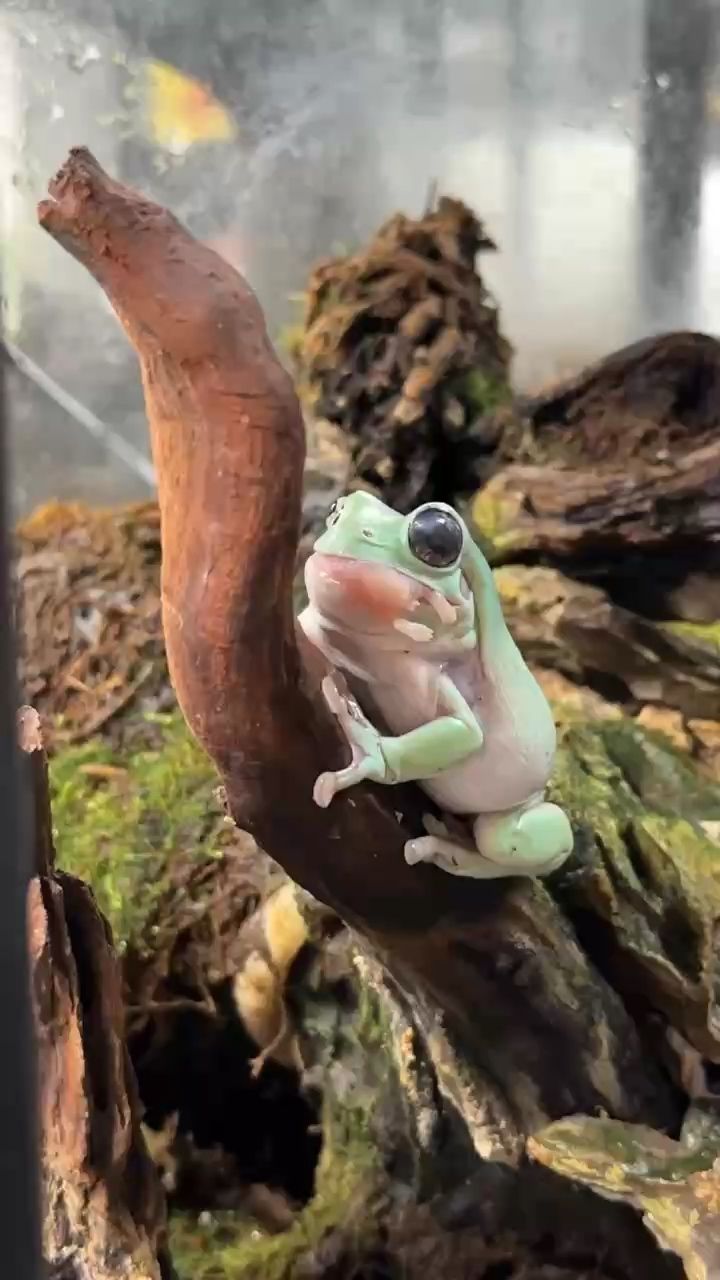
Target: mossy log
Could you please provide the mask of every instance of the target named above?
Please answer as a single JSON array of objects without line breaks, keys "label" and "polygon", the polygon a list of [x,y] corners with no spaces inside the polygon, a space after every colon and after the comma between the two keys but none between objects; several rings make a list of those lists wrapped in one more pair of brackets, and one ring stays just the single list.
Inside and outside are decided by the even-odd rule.
[{"label": "mossy log", "polygon": [[646,338],[625,347],[583,370],[579,375],[555,385],[525,402],[524,411],[534,439],[547,457],[556,454],[577,463],[657,462],[668,456],[680,456],[711,443],[716,436],[717,408],[720,397],[720,341],[700,332],[679,331]]},{"label": "mossy log", "polygon": [[94,1280],[160,1280],[166,1259],[164,1202],[156,1171],[145,1148],[137,1090],[124,1039],[124,1014],[120,973],[107,926],[88,887],[79,878],[56,870],[45,758],[38,714],[25,707],[18,718],[20,743],[33,794],[35,817],[35,873],[29,886],[28,921],[38,1059],[43,1208],[43,1254],[52,1274],[71,1280],[92,1276]]},{"label": "mossy log", "polygon": [[497,445],[494,473],[475,501],[474,517],[496,564],[516,562],[550,565],[568,575],[608,589],[616,603],[649,617],[710,624],[720,618],[720,555],[718,551],[720,458],[716,429],[720,383],[720,341],[702,333],[678,332],[652,337],[626,347],[532,400],[516,401],[511,416],[496,422]]},{"label": "mossy log", "polygon": [[601,1193],[634,1205],[643,1212],[645,1222],[662,1245],[682,1256],[688,1280],[713,1280],[720,1272],[720,1119],[715,1102],[712,1098],[709,1107],[701,1099],[691,1107],[678,1141],[638,1125],[623,1124],[606,1118],[578,1117],[557,1122],[529,1141],[533,1157],[544,1165],[597,1189]]},{"label": "mossy log", "polygon": [[496,475],[480,496],[480,518],[491,503],[495,509],[492,542],[498,556],[506,559],[545,554],[557,558],[610,556],[623,552],[654,553],[672,543],[680,553],[712,547],[720,531],[720,446],[712,443],[686,454],[680,463],[677,459],[628,468],[614,463],[603,467],[571,468],[565,465],[511,466]]},{"label": "mossy log", "polygon": [[[202,807],[213,813],[212,772],[176,717],[126,733],[124,746],[71,748],[51,762],[62,865],[89,875],[113,921],[125,958],[133,1049],[153,1125],[180,1109],[182,1131],[160,1163],[176,1169],[171,1230],[173,1257],[182,1278],[291,1277],[333,1259],[391,1267],[389,1257],[413,1276],[430,1260],[456,1274],[478,1276],[495,1265],[523,1278],[534,1257],[545,1257],[548,1269],[530,1274],[575,1277],[572,1258],[603,1254],[610,1273],[656,1274],[657,1257],[630,1209],[594,1205],[591,1194],[574,1195],[572,1225],[562,1219],[567,1206],[554,1181],[532,1167],[489,1159],[488,1091],[426,1003],[402,992],[357,937],[290,883],[247,841],[218,845],[218,828],[202,823]],[[662,737],[621,718],[588,726],[576,711],[556,705],[561,738],[555,792],[575,817],[584,871],[557,895],[590,956],[632,1008],[647,1052],[655,1055],[680,1094],[693,1088],[694,1061],[716,1056],[712,966],[713,851],[706,835],[720,815],[720,788],[698,776],[691,759]],[[247,1181],[273,1178],[307,1140],[286,1110],[293,1086],[281,1064],[299,1066],[302,1090],[322,1093],[323,1152],[311,1204],[290,1214],[290,1231],[268,1230]],[[198,1221],[198,1158],[183,1138],[220,1105],[216,1136],[236,1162],[221,1186],[201,1188],[211,1215]],[[694,932],[669,950],[677,911],[694,920]],[[383,1177],[384,1165],[412,1197],[396,1203]],[[88,856],[101,841],[119,854],[115,865]],[[699,861],[707,860],[704,899],[694,903]],[[212,1102],[202,1099],[197,1083],[212,1069]],[[269,1050],[261,1077],[253,1082],[249,1062]],[[142,895],[150,872],[159,889],[148,904]],[[277,1133],[271,1118],[282,1097],[285,1117]],[[127,858],[128,812],[138,828]],[[218,993],[230,981],[235,1014]],[[674,858],[681,857],[689,872],[679,879]],[[232,1016],[245,1025],[245,1038],[233,1031]],[[216,1004],[202,1005],[204,981]],[[705,955],[698,981],[694,955]],[[227,1057],[233,1033],[240,1051]],[[675,1274],[667,1259],[657,1274]]]},{"label": "mossy log", "polygon": [[[589,1199],[574,1184],[527,1162],[527,1138],[552,1122],[580,1112],[677,1133],[690,1096],[677,1044],[716,1061],[717,994],[712,953],[720,900],[717,846],[711,837],[718,810],[714,793],[679,817],[641,796],[643,786],[682,798],[686,774],[672,756],[647,754],[635,740],[584,739],[558,766],[557,784],[577,824],[577,858],[547,884],[460,882],[430,867],[408,868],[401,853],[404,841],[420,831],[421,800],[414,790],[362,787],[320,811],[311,799],[315,776],[344,759],[344,745],[319,693],[323,664],[295,632],[292,602],[304,456],[303,424],[292,387],[269,345],[258,303],[238,273],[189,235],[168,213],[108,178],[87,151],[77,149],[51,184],[51,199],[40,206],[40,222],[94,275],[109,297],[139,355],[158,477],[163,551],[163,617],[172,679],[189,726],[220,770],[231,814],[296,882],[355,929],[383,986],[406,1020],[397,1076],[407,1104],[428,1098],[411,1146],[423,1154],[424,1179],[389,1166],[396,1201],[420,1200],[451,1237],[443,1263],[452,1275],[477,1275],[477,1266],[449,1264],[470,1230],[476,1238],[511,1232],[533,1252],[523,1275],[582,1274],[609,1257],[609,1276],[679,1276],[676,1260],[657,1251],[630,1209]],[[425,1274],[417,1257],[404,1274]],[[673,793],[661,768],[679,780]]]},{"label": "mossy log", "polygon": [[495,578],[509,625],[527,660],[562,673],[579,684],[593,687],[630,707],[650,704],[677,710],[690,719],[720,720],[720,626],[656,622],[615,603],[604,589],[569,578],[551,567],[508,564],[495,570]]}]

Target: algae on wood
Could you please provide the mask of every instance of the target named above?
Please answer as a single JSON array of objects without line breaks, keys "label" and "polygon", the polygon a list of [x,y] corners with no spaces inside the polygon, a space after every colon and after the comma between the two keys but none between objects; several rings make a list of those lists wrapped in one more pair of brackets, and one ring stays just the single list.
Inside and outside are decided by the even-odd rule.
[{"label": "algae on wood", "polygon": [[28,928],[38,1060],[40,1151],[43,1207],[43,1257],[54,1275],[92,1276],[94,1280],[160,1280],[162,1263],[167,1263],[165,1248],[165,1207],[159,1183],[141,1133],[141,1106],[125,1043],[121,977],[109,930],[86,883],[55,866],[47,780],[39,717],[31,708],[24,708],[20,717],[20,738],[36,816],[34,872],[28,891]]},{"label": "algae on wood", "polygon": [[529,1155],[555,1172],[596,1188],[601,1194],[633,1204],[643,1212],[645,1222],[662,1245],[678,1254],[683,1260],[687,1280],[714,1280],[720,1272],[720,1114],[712,1101],[711,1110],[700,1113],[700,1133],[693,1133],[692,1124],[698,1117],[692,1114],[679,1142],[645,1127],[602,1118],[571,1117],[555,1123],[528,1140]]},{"label": "algae on wood", "polygon": [[[318,1172],[318,1199],[303,1211],[289,1237],[269,1237],[245,1211],[209,1210],[210,1222],[184,1211],[171,1225],[181,1273],[231,1280],[236,1276],[276,1265],[279,1276],[290,1275],[299,1258],[317,1249],[323,1233],[330,1236],[333,1250],[346,1250],[349,1241],[338,1225],[345,1212],[344,1186],[366,1226],[366,1235],[355,1228],[358,1253],[371,1252],[379,1221],[388,1222],[388,1189],[376,1160],[395,1144],[409,1168],[415,1163],[409,1186],[429,1185],[416,1162],[425,1159],[437,1178],[441,1158],[471,1168],[471,1150],[493,1157],[488,1084],[462,1086],[463,1062],[442,1038],[440,1025],[429,1035],[418,1007],[400,1014],[389,992],[378,1007],[379,969],[361,964],[357,1001],[344,1014],[326,985],[317,986],[308,974],[294,990],[294,1015],[309,1082],[329,1099],[335,1097],[335,1125],[353,1124],[359,1146],[349,1148],[354,1166],[368,1173],[349,1183],[332,1160],[342,1159],[345,1141],[336,1144],[324,1109],[325,1159]],[[663,982],[648,985],[659,943],[651,928],[661,926],[663,912],[693,899],[692,864],[684,865],[694,840],[707,852],[707,841],[693,825],[718,812],[718,789],[695,776],[692,763],[661,737],[625,721],[587,726],[558,708],[561,738],[554,792],[576,818],[581,854],[579,867],[551,888],[571,915],[587,924],[590,914],[615,926],[624,955],[613,976],[621,990],[647,989],[648,1012],[678,1012],[688,1033],[703,1036],[713,996],[707,981],[691,980],[681,967],[662,971]],[[145,732],[154,736],[160,796],[146,795],[158,850],[178,851],[178,833],[172,809],[162,802],[163,753],[189,771],[190,792],[200,810],[204,793],[210,813],[215,808],[213,774],[179,720],[153,718],[147,727],[127,735],[142,744]],[[78,849],[92,846],[98,813],[84,794],[85,785],[105,793],[100,810],[105,831],[125,830],[127,797],[113,768],[140,780],[133,757],[116,750],[102,755],[102,769],[80,781],[80,809],[75,811]],[[661,882],[651,906],[637,878],[634,846],[627,847],[632,824],[657,831],[658,822],[669,839],[663,856],[669,883]],[[363,1080],[365,1117],[387,1106],[395,1072],[411,1112],[374,1134],[358,1118],[358,1099],[342,1092]],[[326,963],[338,973],[353,974],[352,942],[340,933],[325,962],[318,934],[316,965]],[[446,1107],[471,1137],[470,1147],[442,1157]],[[445,1228],[424,1221],[428,1245],[445,1258],[457,1257]],[[197,845],[196,856],[222,884],[229,863],[216,859],[213,843]],[[56,777],[70,779],[75,762],[82,764],[82,753],[71,747],[52,762]],[[532,1249],[533,1234],[527,1226],[505,1259]],[[712,923],[712,901],[705,893],[704,916],[696,919],[699,940]],[[166,995],[170,998],[184,968],[176,952]],[[190,822],[181,834],[192,844],[200,835]],[[669,817],[679,800],[690,821]],[[481,1233],[474,1241],[476,1262],[486,1247]],[[398,1243],[408,1224],[397,1209]],[[98,889],[102,894],[104,869],[98,863]],[[235,909],[241,926],[244,908],[238,898]],[[375,1066],[375,1076],[369,1080],[363,1062]],[[150,950],[159,943],[155,934],[144,943]],[[357,1024],[360,1040],[353,1044],[352,1027]],[[671,880],[680,873],[679,889]]]},{"label": "algae on wood", "polygon": [[640,704],[652,704],[681,711],[687,717],[720,718],[720,650],[707,639],[713,628],[674,623],[657,623],[614,603],[606,591],[548,567],[507,564],[495,569],[495,579],[509,624],[527,660],[562,672],[580,684],[608,690],[618,700]]}]

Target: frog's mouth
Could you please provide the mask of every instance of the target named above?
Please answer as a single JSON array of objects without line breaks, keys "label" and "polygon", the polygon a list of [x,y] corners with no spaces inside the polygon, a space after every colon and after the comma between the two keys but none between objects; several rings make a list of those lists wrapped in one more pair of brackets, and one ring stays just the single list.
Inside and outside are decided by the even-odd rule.
[{"label": "frog's mouth", "polygon": [[348,557],[315,552],[306,562],[305,577],[309,600],[324,616],[343,629],[369,633],[397,634],[418,643],[429,642],[436,638],[436,632],[445,632],[457,623],[459,616],[458,607],[445,596],[401,571],[391,567]]}]

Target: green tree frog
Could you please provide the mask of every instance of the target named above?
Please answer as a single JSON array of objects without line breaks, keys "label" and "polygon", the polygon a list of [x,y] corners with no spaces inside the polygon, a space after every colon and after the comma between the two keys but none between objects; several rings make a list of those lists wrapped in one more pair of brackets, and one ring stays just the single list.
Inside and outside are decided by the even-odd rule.
[{"label": "green tree frog", "polygon": [[[426,834],[405,844],[407,863],[429,862],[454,875],[481,878],[545,875],[559,867],[573,850],[572,830],[563,809],[543,799],[556,750],[556,732],[549,705],[507,629],[489,565],[453,507],[433,501],[403,517],[367,492],[354,492],[335,503],[304,570],[309,604],[298,619],[306,635],[335,667],[322,689],[348,740],[353,758],[345,768],[318,776],[314,790],[316,804],[326,808],[336,793],[367,778],[387,785],[416,780],[444,813],[467,819],[459,836],[430,814],[425,819]],[[348,690],[343,676],[350,676],[363,709]]]}]

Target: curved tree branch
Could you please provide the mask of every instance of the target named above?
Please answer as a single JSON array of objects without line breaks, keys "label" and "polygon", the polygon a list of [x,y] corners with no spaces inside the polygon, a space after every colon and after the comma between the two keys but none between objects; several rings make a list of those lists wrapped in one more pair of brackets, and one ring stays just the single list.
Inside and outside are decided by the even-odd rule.
[{"label": "curved tree branch", "polygon": [[440,1016],[484,1087],[492,1156],[514,1158],[528,1129],[572,1111],[608,1113],[661,1125],[672,1123],[675,1109],[659,1069],[647,1060],[623,1003],[591,966],[545,886],[520,881],[487,883],[458,880],[429,867],[407,867],[402,843],[418,831],[422,797],[413,789],[356,788],[336,798],[327,812],[313,804],[312,789],[316,775],[345,761],[344,743],[318,692],[324,664],[295,633],[291,591],[299,523],[304,447],[303,419],[292,386],[270,345],[259,305],[245,281],[217,255],[196,242],[170,214],[107,177],[88,151],[76,149],[50,185],[52,199],[39,206],[40,223],[95,276],[114,306],[140,359],[158,481],[162,525],[164,623],[172,678],[186,718],[222,773],[232,814],[297,881],[371,939],[399,980],[428,1010],[428,1028]]}]

